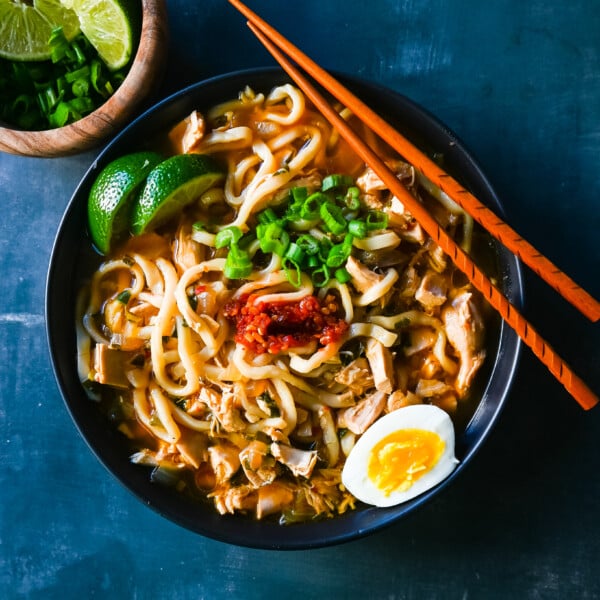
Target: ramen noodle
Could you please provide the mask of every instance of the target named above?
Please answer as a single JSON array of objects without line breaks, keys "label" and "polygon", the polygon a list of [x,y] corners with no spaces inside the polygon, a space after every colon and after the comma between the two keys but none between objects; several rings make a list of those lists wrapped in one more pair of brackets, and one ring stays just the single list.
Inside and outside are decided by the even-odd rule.
[{"label": "ramen noodle", "polygon": [[[83,293],[79,337],[81,377],[98,397],[109,398],[120,431],[136,443],[132,462],[152,467],[153,478],[210,501],[221,514],[242,512],[260,519],[272,514],[285,523],[339,514],[355,507],[355,500],[340,482],[341,468],[359,436],[381,416],[410,404],[433,404],[453,415],[467,399],[476,374],[484,359],[484,325],[478,298],[464,278],[372,170],[363,164],[295,86],[283,85],[264,95],[247,88],[236,99],[201,113],[195,111],[169,132],[170,153],[210,154],[226,167],[225,183],[206,192],[172,222],[151,233],[129,239],[100,265]],[[365,130],[363,134],[414,196],[427,205],[441,224],[467,251],[472,241],[472,221],[456,204]],[[352,121],[352,115],[341,109],[342,118]]]}]

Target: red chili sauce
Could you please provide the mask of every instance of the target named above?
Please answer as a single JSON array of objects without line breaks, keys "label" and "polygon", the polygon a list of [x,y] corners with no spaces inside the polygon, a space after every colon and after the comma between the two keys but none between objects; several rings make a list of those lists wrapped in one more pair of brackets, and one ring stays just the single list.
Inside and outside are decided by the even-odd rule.
[{"label": "red chili sauce", "polygon": [[336,299],[333,295],[327,295],[321,303],[315,296],[308,296],[296,302],[287,302],[273,303],[255,302],[256,295],[245,295],[227,304],[224,309],[224,314],[236,327],[235,341],[243,345],[256,354],[270,353],[275,354],[286,351],[292,348],[304,346],[315,340],[322,346],[338,342],[348,329],[348,323],[338,316],[339,308]]}]

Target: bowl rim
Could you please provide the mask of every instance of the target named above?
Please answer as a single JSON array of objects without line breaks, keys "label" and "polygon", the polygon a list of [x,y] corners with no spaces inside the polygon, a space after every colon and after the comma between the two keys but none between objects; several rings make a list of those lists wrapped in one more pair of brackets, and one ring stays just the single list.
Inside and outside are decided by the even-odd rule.
[{"label": "bowl rim", "polygon": [[[152,484],[146,470],[131,464],[126,457],[115,458],[107,448],[116,436],[106,424],[100,428],[89,419],[89,408],[74,401],[85,394],[77,376],[75,356],[66,357],[59,351],[64,344],[64,327],[74,322],[74,312],[65,311],[65,296],[61,284],[68,286],[75,271],[72,253],[87,234],[81,231],[80,241],[73,241],[73,219],[81,218],[86,190],[103,164],[123,151],[115,152],[129,143],[138,129],[158,121],[171,110],[182,118],[187,114],[179,114],[187,103],[194,107],[202,103],[192,98],[214,94],[223,101],[225,92],[215,90],[230,87],[239,91],[247,84],[285,82],[290,80],[279,67],[264,67],[240,70],[211,77],[189,85],[158,102],[138,117],[112,139],[93,162],[77,186],[63,214],[52,249],[46,283],[45,305],[47,341],[55,378],[65,406],[82,438],[102,465],[137,499],[177,525],[214,540],[256,549],[287,550],[318,548],[348,542],[376,532],[410,514],[449,487],[469,464],[491,432],[506,402],[516,373],[521,351],[521,340],[505,322],[499,323],[497,346],[479,406],[457,440],[457,456],[461,447],[460,463],[451,475],[438,485],[405,504],[387,509],[367,507],[329,519],[289,526],[237,516],[221,516],[212,508],[201,512],[201,520],[181,497],[173,498],[174,492]],[[381,99],[405,118],[409,118],[444,140],[449,153],[465,166],[470,179],[480,188],[479,197],[501,215],[504,211],[495,191],[470,152],[450,129],[420,105],[393,89],[348,74],[334,73],[343,83],[360,94]],[[523,303],[523,280],[520,263],[512,253],[496,244],[501,263],[504,292],[518,309]]]},{"label": "bowl rim", "polygon": [[0,151],[16,155],[45,158],[71,155],[88,150],[101,144],[106,137],[116,132],[138,108],[143,100],[158,87],[166,65],[168,38],[168,26],[166,0],[142,0],[142,24],[138,46],[125,78],[121,84],[109,98],[92,112],[75,122],[59,128],[32,131],[14,128],[0,120]]}]

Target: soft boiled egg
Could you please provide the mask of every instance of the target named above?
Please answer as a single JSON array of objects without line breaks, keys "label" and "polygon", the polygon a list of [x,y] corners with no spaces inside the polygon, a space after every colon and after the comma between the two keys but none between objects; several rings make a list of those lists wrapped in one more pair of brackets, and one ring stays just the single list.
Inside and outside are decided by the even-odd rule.
[{"label": "soft boiled egg", "polygon": [[454,470],[459,461],[455,457],[455,437],[453,424],[448,414],[441,409],[432,405],[414,405],[397,409],[374,422],[358,440],[347,458],[342,474],[342,483],[360,501],[380,507],[392,506],[414,498],[442,481]]}]

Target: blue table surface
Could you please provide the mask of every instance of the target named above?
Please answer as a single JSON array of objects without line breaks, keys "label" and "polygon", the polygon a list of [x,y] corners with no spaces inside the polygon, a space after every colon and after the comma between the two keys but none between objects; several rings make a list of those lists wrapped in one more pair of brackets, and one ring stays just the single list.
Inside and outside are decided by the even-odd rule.
[{"label": "blue table surface", "polygon": [[[516,383],[492,435],[461,478],[429,504],[377,534],[333,548],[288,552],[245,549],[206,539],[170,523],[141,504],[103,468],[77,433],[58,391],[49,360],[44,324],[44,287],[51,248],[62,214],[76,185],[100,149],[69,158],[39,159],[0,155],[0,598],[102,597],[125,598],[260,598],[282,595],[288,598],[472,599],[477,598],[600,598],[600,450],[600,407],[585,413],[528,350],[523,351]],[[453,129],[477,158],[501,198],[512,226],[596,297],[600,297],[600,11],[598,0],[499,0],[400,0],[279,2],[252,0],[250,5],[322,65],[382,83],[418,101]],[[169,0],[170,42],[167,74],[154,101],[200,79],[242,68],[274,64],[226,0]],[[600,331],[526,270],[526,316],[596,392],[600,391]]]}]

